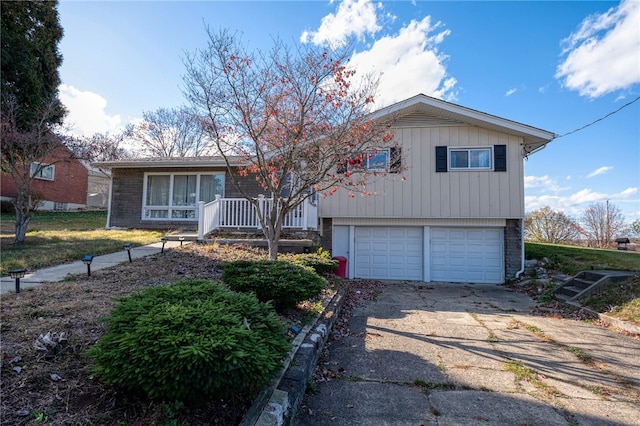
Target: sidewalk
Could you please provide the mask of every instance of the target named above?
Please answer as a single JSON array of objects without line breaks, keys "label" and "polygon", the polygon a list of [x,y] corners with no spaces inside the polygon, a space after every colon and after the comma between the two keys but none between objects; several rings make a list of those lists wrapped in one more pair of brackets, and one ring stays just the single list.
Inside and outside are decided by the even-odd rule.
[{"label": "sidewalk", "polygon": [[[34,287],[44,282],[56,282],[63,281],[68,275],[87,274],[87,265],[79,260],[74,262],[70,263],[28,272],[25,277],[20,279],[20,287],[21,291]],[[111,267],[129,260],[127,252],[125,249],[118,252],[93,257],[91,265],[91,272]],[[135,247],[131,248],[131,255],[132,259],[136,259],[159,253],[162,251],[162,241],[148,245]],[[15,292],[15,279],[8,276],[3,276],[0,280],[0,294],[3,294]],[[181,246],[179,241],[168,240],[165,245],[165,250]],[[185,240],[184,244],[189,243]]]}]

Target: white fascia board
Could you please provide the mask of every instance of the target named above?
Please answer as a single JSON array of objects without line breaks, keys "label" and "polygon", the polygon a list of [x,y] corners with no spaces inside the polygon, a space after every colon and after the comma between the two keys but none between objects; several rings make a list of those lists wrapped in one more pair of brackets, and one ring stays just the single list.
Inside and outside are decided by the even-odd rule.
[{"label": "white fascia board", "polygon": [[429,113],[480,127],[493,129],[523,137],[525,144],[536,148],[549,142],[558,137],[555,133],[489,114],[420,94],[413,97],[373,112],[369,117],[374,120],[380,119],[386,116],[401,115],[405,112],[422,110]]}]

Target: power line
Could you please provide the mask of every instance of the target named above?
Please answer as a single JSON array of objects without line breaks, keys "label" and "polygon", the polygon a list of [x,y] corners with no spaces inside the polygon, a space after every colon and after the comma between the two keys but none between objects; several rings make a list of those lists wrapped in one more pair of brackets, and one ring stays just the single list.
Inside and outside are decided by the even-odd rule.
[{"label": "power line", "polygon": [[624,105],[623,105],[614,111],[611,112],[607,114],[602,117],[597,119],[592,122],[571,131],[563,134],[557,137],[556,138],[556,139],[575,133],[595,124],[613,115],[621,110],[626,107],[629,106],[639,100],[640,100],[640,96],[638,96],[638,97]]}]

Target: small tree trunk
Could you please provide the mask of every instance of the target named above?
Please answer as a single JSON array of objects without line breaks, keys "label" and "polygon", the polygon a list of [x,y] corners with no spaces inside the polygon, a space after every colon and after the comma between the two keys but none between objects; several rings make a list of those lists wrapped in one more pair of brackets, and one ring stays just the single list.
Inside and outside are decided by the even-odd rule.
[{"label": "small tree trunk", "polygon": [[269,259],[273,261],[277,260],[278,254],[279,241],[271,238],[272,239],[268,239],[268,243]]},{"label": "small tree trunk", "polygon": [[31,211],[28,208],[25,212],[21,209],[16,208],[15,234],[15,244],[22,244],[25,242],[28,225],[31,219],[32,215]]}]

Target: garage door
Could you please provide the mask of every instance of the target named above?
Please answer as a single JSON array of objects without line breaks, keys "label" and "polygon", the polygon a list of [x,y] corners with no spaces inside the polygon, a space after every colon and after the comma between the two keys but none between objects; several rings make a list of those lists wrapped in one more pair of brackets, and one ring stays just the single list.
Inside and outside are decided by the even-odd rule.
[{"label": "garage door", "polygon": [[441,228],[431,228],[430,259],[430,275],[431,281],[438,281],[484,283],[502,283],[504,279],[503,229],[494,228],[479,229]]},{"label": "garage door", "polygon": [[358,278],[423,280],[423,228],[365,227],[355,227],[355,250],[354,263],[355,267],[354,276]]}]

